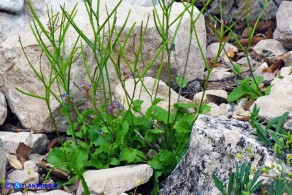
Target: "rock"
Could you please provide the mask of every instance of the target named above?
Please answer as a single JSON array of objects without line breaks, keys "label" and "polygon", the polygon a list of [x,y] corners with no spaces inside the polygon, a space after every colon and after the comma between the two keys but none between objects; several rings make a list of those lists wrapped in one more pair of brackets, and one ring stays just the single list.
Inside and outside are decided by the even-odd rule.
[{"label": "rock", "polygon": [[262,76],[264,79],[264,81],[273,81],[271,80],[275,79],[275,75],[272,71],[272,73],[267,71],[264,71],[269,67],[268,64],[265,62],[257,68],[254,72],[254,76]]},{"label": "rock", "polygon": [[14,12],[19,12],[23,9],[24,5],[24,0],[1,0],[0,5],[0,11],[12,12],[16,13]]},{"label": "rock", "polygon": [[[207,48],[207,58],[215,58],[219,50],[220,43],[214,43],[210,44]],[[220,54],[220,58],[221,57],[225,54],[225,51],[228,52],[231,49],[233,49],[234,52],[238,52],[238,48],[228,43],[226,43],[223,50],[222,50]],[[224,52],[224,48],[225,50]]]},{"label": "rock", "polygon": [[33,184],[38,184],[39,182],[39,174],[33,170],[29,169],[24,169],[22,170],[15,170],[7,175],[7,181],[11,183],[17,183],[15,182],[23,183],[27,182]]},{"label": "rock", "polygon": [[[18,36],[14,35],[6,39],[0,47],[0,64],[4,64],[0,69],[0,78],[3,77],[3,83],[1,87],[13,113],[15,113],[25,128],[29,128],[35,133],[47,133],[55,131],[45,101],[26,96],[17,91],[16,88],[36,94],[45,94],[44,88],[29,66],[21,49],[18,40]],[[136,55],[134,51],[139,48],[137,44],[133,47],[134,42],[137,43],[141,28],[141,23],[145,24],[150,14],[143,50],[144,60],[139,60],[137,69],[141,72],[145,68],[143,64],[149,64],[153,59],[152,50],[160,45],[161,41],[156,29],[152,14],[152,8],[146,7],[129,6],[128,4],[122,3],[118,9],[116,17],[117,19],[116,28],[121,29],[128,15],[128,10],[132,10],[127,23],[121,36],[121,43],[127,38],[130,31],[138,36],[130,36],[125,48],[128,63],[132,63],[135,59]],[[189,32],[190,17],[186,14],[181,21],[181,25],[178,29],[175,41],[175,48],[171,54],[171,71],[172,73],[171,84],[176,84],[175,78],[179,75],[183,74],[187,56]],[[190,80],[196,78],[201,77],[205,66],[198,47],[195,36],[193,36],[189,56],[189,62],[186,68],[186,72],[185,79]],[[27,24],[22,31],[20,36],[28,56],[31,62],[34,66],[39,66],[40,57],[42,53]],[[91,41],[94,37],[85,6],[81,2],[78,6],[78,12],[74,20]],[[76,84],[84,81],[87,77],[81,57],[72,64],[71,73],[71,78]],[[65,117],[60,116],[60,104],[53,97],[50,102],[51,109],[54,116],[56,116],[56,122],[59,131],[66,131],[68,125]],[[196,23],[196,29],[199,41],[204,54],[205,53],[206,41],[206,36],[204,19],[201,15]],[[107,16],[107,10],[110,11],[114,9],[118,1],[117,0],[111,1],[102,0],[100,4],[100,21],[104,21]],[[86,106],[87,98],[83,96],[75,85],[71,83],[71,93],[74,97],[76,106]],[[108,60],[108,73],[112,90],[119,83],[113,64]],[[77,38],[77,34],[73,28],[69,28],[66,43],[67,47],[65,51],[69,51]],[[92,52],[83,44],[90,69],[93,73],[96,66]],[[184,10],[184,6],[179,3],[174,3],[170,20],[172,21]],[[160,60],[156,60],[146,75],[155,77],[161,65]],[[42,72],[49,73],[50,66],[45,57],[42,61]],[[176,28],[177,22],[170,29],[170,37],[171,39]],[[167,75],[164,70],[162,71],[161,80],[168,81]],[[57,85],[53,85],[52,90],[60,96]],[[48,19],[42,16],[40,19],[44,25],[47,23]],[[200,13],[196,8],[194,11],[196,18]],[[126,66],[126,62],[121,58],[121,66]],[[118,55],[118,48],[114,48],[115,54]],[[134,22],[137,25],[132,29]],[[105,3],[107,3],[107,9],[105,9]],[[109,29],[105,29],[106,34]],[[62,90],[61,93],[66,93]]]},{"label": "rock", "polygon": [[254,46],[253,50],[258,54],[262,56],[267,57],[272,60],[274,60],[280,56],[288,52],[282,45],[279,41],[272,39],[267,39],[259,42]]},{"label": "rock", "polygon": [[287,130],[292,131],[292,119],[288,119],[290,120],[287,120],[283,126],[283,128]]},{"label": "rock", "polygon": [[[212,69],[211,74],[209,80],[223,80],[225,78],[232,76],[232,73],[231,73],[229,68],[220,67],[216,67]],[[207,75],[207,72],[205,72],[205,75]]]},{"label": "rock", "polygon": [[[235,19],[241,19],[244,15],[245,17],[246,9],[246,2],[248,1],[227,0],[223,0],[222,2],[223,12],[223,18],[226,20]],[[278,9],[279,5],[282,1],[283,0],[274,0],[268,2],[266,9],[265,9],[261,18],[266,20],[274,18]],[[252,0],[254,1],[250,1],[250,9],[249,18],[252,20],[256,20],[259,15],[262,9],[263,5],[265,1],[261,0]],[[212,14],[218,14],[218,16],[220,12],[219,3],[220,1],[211,1],[210,6],[209,12]],[[196,5],[204,4],[201,2],[207,2],[204,0],[196,0]],[[189,0],[184,0],[187,1]]]},{"label": "rock", "polygon": [[[242,58],[235,62],[238,64],[243,65],[241,66],[249,68],[249,64],[250,62],[251,67],[254,68],[258,67],[258,66],[260,63],[250,57],[242,57],[244,58]],[[248,63],[248,58],[249,58],[249,61]]]},{"label": "rock", "polygon": [[[27,195],[33,195],[37,194],[48,195],[57,195],[55,194],[62,195],[71,195],[71,193],[68,193],[62,190],[53,190],[48,192],[44,191],[39,191],[35,192],[29,191],[26,192]],[[23,193],[22,192],[19,192],[10,194],[11,195],[23,195]]]},{"label": "rock", "polygon": [[47,155],[42,155],[35,153],[36,154],[31,154],[29,155],[29,159],[37,164],[40,164],[42,161],[46,156]]},{"label": "rock", "polygon": [[[200,115],[194,125],[191,136],[189,149],[183,158],[168,178],[162,183],[160,193],[161,195],[184,194],[220,194],[215,185],[212,178],[212,174],[215,173],[225,183],[229,177],[230,171],[235,171],[235,155],[242,152],[243,159],[238,161],[242,161],[250,155],[253,155],[252,167],[263,168],[266,164],[271,166],[271,162],[275,162],[275,166],[278,159],[269,153],[267,148],[262,145],[254,135],[251,134],[252,129],[249,123],[235,120],[228,120],[216,119],[208,116]],[[274,174],[278,172],[274,169],[269,173]],[[291,167],[285,170],[289,172]]]},{"label": "rock", "polygon": [[292,66],[292,51],[291,51],[287,53],[282,57],[284,58],[282,58],[285,65],[286,66]]},{"label": "rock", "polygon": [[[123,3],[126,3],[134,6],[138,6],[151,7],[153,6],[153,4],[152,0],[123,0]],[[157,0],[154,0],[154,5],[157,5],[158,4]]]},{"label": "rock", "polygon": [[32,153],[41,153],[45,150],[47,145],[49,142],[46,135],[44,134],[32,134],[28,132],[21,132],[17,133],[11,132],[1,132],[0,135],[0,139],[2,139],[4,147],[7,151],[8,152],[12,153],[16,153],[16,150],[20,142],[22,142],[33,149],[31,152]]},{"label": "rock", "polygon": [[[205,97],[204,95],[203,101],[204,103],[209,102],[207,103],[211,102],[215,103],[215,100],[211,98],[208,98],[208,95],[215,96],[219,98],[225,99],[225,102],[228,96],[228,93],[224,90],[206,90],[205,93]],[[202,98],[203,92],[199,92],[195,94],[193,100],[196,104],[199,104],[200,103]]]},{"label": "rock", "polygon": [[[135,86],[134,84],[135,80],[131,78],[126,81],[125,82],[125,88],[130,97],[134,97],[133,100],[143,100],[143,103],[141,109],[141,113],[145,113],[147,109],[151,106],[155,96],[156,94],[156,98],[160,98],[165,99],[159,103],[157,105],[165,109],[168,109],[168,104],[169,100],[168,97],[169,87],[162,81],[160,81],[150,77],[144,77],[143,81],[144,85],[143,86],[141,82],[138,82],[136,86],[136,90],[134,96],[133,95]],[[128,109],[128,103],[129,99],[127,95],[126,95],[122,86],[122,84],[120,84],[115,87],[114,95],[117,99],[124,107],[126,109]],[[178,98],[178,94],[174,91],[171,88],[171,99],[170,99],[172,107],[175,102],[177,102]],[[188,102],[190,101],[182,97],[180,97],[180,101],[184,102]],[[155,92],[157,88],[157,93],[157,95]],[[157,83],[158,83],[158,87],[157,87]]]},{"label": "rock", "polygon": [[291,13],[292,6],[292,2],[290,1],[282,1],[279,8],[276,16],[277,26],[276,30],[274,31],[273,38],[281,42],[283,46],[289,49],[292,49],[292,25],[290,21],[291,21],[292,17],[292,11]]},{"label": "rock", "polygon": [[217,118],[224,119],[228,119],[232,116],[232,112],[230,112],[230,106],[229,104],[225,104],[223,103],[218,106],[217,104],[211,102],[211,103],[206,104],[209,105],[211,108],[210,112],[206,113],[206,115],[211,116]]},{"label": "rock", "polygon": [[[137,187],[137,182],[143,184],[149,181],[153,173],[152,169],[149,165],[145,164],[141,164],[139,165],[131,165],[113,168],[100,170],[94,170],[86,171],[83,175],[85,179],[90,190],[91,194],[100,194],[115,195],[119,195],[124,192],[133,189]],[[80,183],[77,191],[77,195],[81,195],[84,191],[81,183]]]},{"label": "rock", "polygon": [[7,115],[7,107],[6,100],[3,94],[0,92],[0,125],[2,125],[6,119]]},{"label": "rock", "polygon": [[6,175],[6,167],[7,161],[6,152],[3,146],[3,143],[1,139],[0,140],[0,157],[1,155],[0,162],[0,179],[5,179]]},{"label": "rock", "polygon": [[38,170],[37,164],[33,161],[29,160],[30,161],[25,161],[24,164],[24,169],[29,170],[31,170],[37,172]]},{"label": "rock", "polygon": [[291,119],[292,113],[292,102],[290,101],[292,94],[292,80],[291,67],[283,67],[280,71],[281,78],[277,78],[272,81],[272,87],[269,95],[260,97],[258,98],[250,109],[251,112],[255,104],[256,105],[260,108],[259,116],[260,116],[268,120],[272,120],[272,119],[281,115],[285,113],[285,112],[289,112],[289,116]]}]

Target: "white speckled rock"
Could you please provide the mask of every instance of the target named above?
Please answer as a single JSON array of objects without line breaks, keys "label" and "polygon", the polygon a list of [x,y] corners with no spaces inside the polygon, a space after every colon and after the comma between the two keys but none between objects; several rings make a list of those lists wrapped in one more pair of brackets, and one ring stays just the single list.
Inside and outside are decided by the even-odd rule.
[{"label": "white speckled rock", "polygon": [[[100,170],[94,170],[86,171],[83,175],[86,181],[90,191],[93,195],[94,194],[119,195],[124,192],[128,191],[136,187],[137,187],[137,180],[141,181],[141,184],[148,182],[151,177],[153,173],[152,169],[149,165],[145,164],[141,164],[139,165],[131,165],[113,168]],[[80,183],[77,191],[77,195],[82,195],[84,192],[81,182]]]},{"label": "white speckled rock", "polygon": [[282,1],[282,2],[279,8],[276,16],[277,26],[276,30],[274,31],[273,38],[280,41],[282,44],[284,46],[290,49],[292,49],[292,23],[290,22],[292,19],[292,11],[291,13],[292,7],[292,1]]},{"label": "white speckled rock", "polygon": [[28,132],[22,132],[18,133],[10,132],[3,132],[3,130],[0,134],[0,139],[2,139],[4,147],[7,151],[7,152],[16,153],[16,150],[20,142],[22,142],[33,149],[31,153],[42,153],[45,149],[49,141],[47,138],[48,137],[44,134],[32,134]]},{"label": "white speckled rock", "polygon": [[0,3],[0,11],[3,10],[1,11],[14,12],[20,12],[23,8],[24,4],[24,0],[1,0]]},{"label": "white speckled rock", "polygon": [[[271,162],[277,164],[277,160],[274,156],[270,154],[268,149],[261,144],[257,139],[257,137],[251,134],[252,129],[249,123],[235,120],[226,120],[218,119],[203,115],[198,117],[198,118],[193,127],[189,149],[186,154],[172,173],[162,184],[160,193],[161,195],[192,194],[199,194],[214,195],[220,194],[215,185],[212,179],[212,174],[214,173],[225,182],[229,176],[231,170],[235,172],[235,155],[241,152],[243,156],[253,155],[252,167],[262,167],[266,165],[271,166]],[[273,169],[269,174],[274,175],[279,172]],[[289,172],[292,168],[284,165],[285,170]],[[247,148],[251,146],[251,153],[247,152]]]},{"label": "white speckled rock", "polygon": [[0,124],[1,126],[4,122],[7,116],[7,107],[6,100],[3,94],[0,92]]},{"label": "white speckled rock", "polygon": [[283,78],[277,78],[272,81],[272,88],[269,95],[260,97],[258,98],[250,109],[251,112],[255,104],[260,108],[260,112],[259,115],[264,118],[268,120],[272,120],[272,119],[281,115],[285,113],[285,112],[289,112],[289,116],[291,119],[292,115],[292,103],[291,99],[292,95],[292,80],[291,67],[285,67],[281,69],[280,74]]}]

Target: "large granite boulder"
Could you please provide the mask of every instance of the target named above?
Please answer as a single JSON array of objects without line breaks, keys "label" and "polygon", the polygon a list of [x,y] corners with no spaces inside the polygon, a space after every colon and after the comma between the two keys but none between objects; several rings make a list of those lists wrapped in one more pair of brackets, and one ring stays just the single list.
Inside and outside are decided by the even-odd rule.
[{"label": "large granite boulder", "polygon": [[[247,123],[234,120],[226,120],[218,119],[203,115],[200,115],[194,125],[190,141],[189,149],[183,158],[171,174],[162,184],[160,194],[164,195],[181,194],[185,195],[192,194],[202,194],[207,195],[220,194],[220,193],[215,186],[212,177],[213,172],[226,183],[227,180],[231,171],[235,171],[235,160],[242,161],[240,159],[236,159],[236,155],[239,154],[244,157],[252,156],[252,167],[259,167],[263,168],[266,165],[271,167],[272,164],[277,165],[278,158],[277,160],[268,148],[264,147],[262,143],[258,141],[257,137],[252,134],[253,128]],[[276,169],[272,169],[270,174],[273,175],[278,173]],[[292,168],[284,165],[284,167],[287,172],[291,171]]]},{"label": "large granite boulder", "polygon": [[[22,90],[39,95],[44,95],[45,93],[43,86],[30,67],[20,47],[17,35],[11,35],[0,46],[0,77],[2,80],[0,88],[7,99],[13,113],[17,115],[24,127],[31,129],[35,133],[49,132],[56,131],[52,124],[46,103],[42,100],[29,97],[17,91],[17,87]],[[125,3],[121,3],[116,16],[117,20],[116,25],[116,29],[121,29],[128,15],[128,11],[132,10],[121,36],[121,43],[127,39],[127,35],[132,29],[132,34],[129,38],[125,48],[127,58],[127,63],[131,64],[134,60],[138,47],[137,43],[143,21],[144,26],[149,17],[148,27],[144,38],[143,51],[143,61],[139,62],[137,67],[138,71],[144,69],[144,65],[150,64],[153,59],[153,50],[161,44],[161,39],[156,29],[152,13],[153,7],[144,7],[130,6]],[[171,53],[171,69],[172,77],[171,82],[175,84],[175,77],[179,75],[183,74],[187,57],[189,33],[190,16],[186,13],[181,21],[174,44],[175,48]],[[39,70],[40,62],[42,72],[46,74],[50,73],[50,66],[38,45],[27,24],[19,33],[26,52],[32,64]],[[195,36],[192,36],[189,58],[186,68],[186,73],[185,78],[188,80],[203,76],[204,65]],[[93,41],[94,37],[88,17],[86,9],[83,3],[78,3],[78,12],[74,20],[86,36]],[[71,78],[76,84],[86,80],[86,74],[81,57],[72,64],[71,74]],[[50,102],[50,106],[53,114],[56,118],[56,122],[60,131],[65,131],[67,127],[66,119],[59,115],[60,104],[53,97]],[[196,24],[196,30],[203,52],[205,52],[206,42],[206,36],[204,20],[203,16],[200,16]],[[105,21],[107,17],[107,10],[110,11],[114,9],[118,2],[117,0],[110,1],[101,0],[99,21]],[[74,29],[70,27],[67,33],[66,42],[66,55],[68,56],[78,35]],[[87,99],[83,97],[78,88],[72,83],[70,88],[78,107],[85,104]],[[108,61],[108,70],[110,82],[113,88],[120,82],[116,75],[114,66]],[[86,58],[91,72],[94,72],[96,65],[92,52],[83,44]],[[184,10],[184,5],[175,2],[172,12],[170,20],[174,21],[177,16]],[[160,60],[156,60],[146,75],[156,76],[161,64]],[[173,38],[178,21],[171,26],[169,33],[169,38]],[[168,81],[166,71],[162,71],[161,80]],[[40,18],[41,22],[46,25],[49,19],[45,16]],[[121,66],[126,66],[126,59],[121,59]],[[58,92],[57,85],[53,85],[52,90]],[[196,8],[194,17],[199,16],[199,12]],[[118,55],[119,48],[114,48],[115,54]],[[158,8],[159,17],[162,17],[162,11]],[[163,64],[165,70],[167,58]],[[104,32],[107,33],[107,24]],[[107,9],[104,8],[107,4]],[[44,39],[45,43],[48,40]],[[134,28],[131,27],[136,24]]]}]

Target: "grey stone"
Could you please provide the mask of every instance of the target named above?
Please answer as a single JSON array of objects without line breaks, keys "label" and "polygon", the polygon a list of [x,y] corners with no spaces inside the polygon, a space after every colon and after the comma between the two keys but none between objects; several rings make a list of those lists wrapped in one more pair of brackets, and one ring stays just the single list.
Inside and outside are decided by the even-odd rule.
[{"label": "grey stone", "polygon": [[[223,13],[223,18],[226,20],[230,20],[231,18],[236,19],[240,19],[245,16],[246,12],[246,3],[247,1],[243,0],[240,1],[236,0],[224,0],[222,1]],[[278,7],[282,1],[283,0],[274,0],[268,2],[266,9],[265,9],[261,18],[266,20],[271,19],[275,17],[278,9]],[[249,18],[252,20],[256,20],[259,15],[261,11],[265,1],[263,0],[254,0],[252,1],[248,1],[249,3],[250,2],[250,7]],[[210,6],[209,12],[212,14],[218,14],[220,13],[220,9],[219,2],[221,1],[211,1]],[[207,3],[207,0],[197,0],[195,5],[203,5],[203,2]],[[189,0],[185,0],[186,2]]]},{"label": "grey stone", "polygon": [[[137,187],[138,183],[143,184],[149,181],[153,173],[152,169],[149,165],[145,164],[141,164],[139,165],[131,165],[100,170],[94,170],[86,171],[83,175],[86,181],[90,191],[93,195],[94,194],[119,195],[124,192],[128,191]],[[80,181],[80,183],[77,191],[77,195],[83,195],[84,191]]]},{"label": "grey stone", "polygon": [[16,153],[16,150],[20,142],[24,143],[25,144],[33,149],[31,152],[32,153],[40,153],[44,152],[49,141],[46,135],[44,134],[32,134],[28,132],[21,132],[17,133],[11,132],[1,132],[0,135],[0,139],[2,139],[4,147],[7,151],[8,152],[12,153]]},{"label": "grey stone", "polygon": [[284,46],[289,49],[292,49],[292,25],[290,21],[291,21],[292,17],[292,11],[291,13],[292,6],[292,2],[290,1],[282,1],[276,16],[277,26],[276,30],[274,31],[273,38],[280,41],[282,44]]},{"label": "grey stone", "polygon": [[267,39],[259,42],[255,45],[253,49],[256,53],[265,57],[267,57],[272,60],[274,60],[278,58],[280,56],[288,52],[282,45],[279,41],[272,39]]},{"label": "grey stone", "polygon": [[7,116],[7,107],[6,100],[3,94],[0,92],[0,124],[1,126],[4,122]]},{"label": "grey stone", "polygon": [[283,59],[285,66],[292,66],[292,51],[291,51],[287,53],[283,56],[283,58],[281,59]]},{"label": "grey stone", "polygon": [[[253,128],[246,122],[242,122],[235,120],[226,120],[218,119],[203,115],[200,115],[194,125],[190,140],[190,145],[186,154],[168,178],[162,183],[160,193],[162,195],[171,195],[180,194],[184,195],[193,194],[202,194],[207,195],[220,194],[215,185],[212,178],[212,174],[214,173],[226,183],[227,180],[231,171],[235,171],[235,155],[242,152],[243,159],[237,161],[249,160],[248,159],[249,154],[253,156],[252,167],[261,168],[265,166],[278,165],[278,159],[268,152],[270,151],[258,141],[257,137],[252,134]],[[275,168],[271,170],[270,175],[275,175],[279,173]],[[292,169],[291,167],[285,170],[288,172]],[[269,177],[263,177],[266,181]]]},{"label": "grey stone", "polygon": [[[218,52],[219,52],[219,49],[220,43],[213,43],[207,47],[207,58],[214,58],[216,57]],[[219,57],[221,57],[225,54],[225,50],[227,52],[231,49],[233,49],[234,52],[237,52],[238,50],[239,49],[234,46],[228,43],[227,42],[224,46],[224,48],[219,55]],[[222,45],[221,46],[222,48]]]},{"label": "grey stone", "polygon": [[254,102],[253,106],[251,106],[250,110],[251,112],[255,104],[256,105],[260,108],[260,110],[259,115],[267,120],[271,120],[276,117],[280,116],[286,112],[289,112],[289,118],[291,118],[292,116],[292,104],[291,100],[292,92],[292,80],[291,67],[283,67],[280,71],[279,75],[281,75],[281,78],[277,77],[272,81],[272,87],[269,95],[260,97]]},{"label": "grey stone", "polygon": [[7,175],[7,181],[11,183],[17,183],[15,182],[24,183],[38,184],[39,182],[39,174],[33,170],[29,169],[25,169],[21,170],[15,170]]},{"label": "grey stone", "polygon": [[0,157],[1,155],[0,162],[0,179],[5,179],[6,175],[6,165],[7,163],[6,150],[4,149],[2,140],[0,138]]},{"label": "grey stone", "polygon": [[1,11],[14,12],[19,12],[23,9],[24,5],[24,0],[1,0],[0,3],[0,11],[3,10]]}]

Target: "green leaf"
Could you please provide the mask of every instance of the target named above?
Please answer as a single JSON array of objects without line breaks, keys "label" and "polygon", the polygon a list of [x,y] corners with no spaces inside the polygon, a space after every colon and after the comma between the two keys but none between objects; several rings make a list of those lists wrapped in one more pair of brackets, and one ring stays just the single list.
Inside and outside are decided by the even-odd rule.
[{"label": "green leaf", "polygon": [[146,158],[144,154],[140,151],[136,149],[131,149],[125,148],[121,151],[119,159],[121,161],[126,161],[128,163],[132,163],[141,162],[142,159],[139,157]]},{"label": "green leaf", "polygon": [[70,180],[62,184],[63,186],[68,185],[74,184],[78,179],[78,176],[76,175],[72,177],[71,176]]},{"label": "green leaf", "polygon": [[77,147],[77,149],[75,149],[72,151],[71,152],[68,156],[68,162],[72,163],[73,164],[80,170],[82,170],[84,167],[88,159],[89,155],[89,151],[80,147]]},{"label": "green leaf", "polygon": [[231,195],[233,188],[235,176],[235,174],[236,173],[232,172],[229,179],[228,188],[227,194],[230,195]]},{"label": "green leaf", "polygon": [[162,165],[161,166],[161,162],[159,160],[158,155],[155,159],[155,157],[152,159],[148,161],[148,163],[152,168],[156,170],[160,170]]},{"label": "green leaf", "polygon": [[144,101],[142,100],[134,100],[133,103],[132,109],[136,112],[140,112],[141,111],[141,107]]},{"label": "green leaf", "polygon": [[159,138],[159,134],[164,134],[165,132],[164,130],[156,129],[152,129],[147,131],[146,131],[145,135],[145,139],[149,142],[157,142],[158,138]]},{"label": "green leaf", "polygon": [[120,165],[120,161],[116,158],[111,158],[109,164],[115,166],[116,166]]},{"label": "green leaf", "polygon": [[188,82],[187,82],[186,78],[185,80],[183,76],[179,76],[175,78],[177,79],[176,80],[179,87],[182,88],[186,87]]},{"label": "green leaf", "polygon": [[157,105],[159,102],[160,102],[165,100],[162,98],[157,98],[153,100],[152,105],[153,106]]},{"label": "green leaf", "polygon": [[255,80],[252,80],[251,85],[251,87],[255,90],[253,91],[257,91],[259,94],[260,96],[261,92],[261,90],[260,92],[256,85],[256,82],[258,86],[262,84],[264,79],[263,76],[257,76],[256,75]]},{"label": "green leaf", "polygon": [[250,86],[245,84],[241,84],[236,88],[228,95],[227,100],[229,102],[233,102],[238,100],[242,97],[246,95],[248,95],[252,97],[257,97],[257,95],[254,91],[254,89]]},{"label": "green leaf", "polygon": [[238,64],[234,64],[233,68],[232,66],[232,71],[236,74],[240,74],[242,71],[241,66]]},{"label": "green leaf", "polygon": [[261,141],[268,145],[272,145],[272,144],[266,136],[266,131],[261,125],[261,123],[260,125],[257,121],[255,122],[254,123],[256,129],[257,135]]},{"label": "green leaf", "polygon": [[270,95],[271,89],[272,89],[272,85],[270,85],[266,88],[265,93],[265,95]]},{"label": "green leaf", "polygon": [[199,107],[198,114],[203,114],[207,113],[211,111],[211,106],[210,106],[206,104],[203,104]]},{"label": "green leaf", "polygon": [[62,164],[65,162],[66,162],[66,155],[65,151],[64,151],[59,148],[53,148],[48,155],[48,159],[47,157],[48,162],[55,166],[57,168],[61,169],[65,171],[68,171],[67,167]]},{"label": "green leaf", "polygon": [[224,195],[225,194],[223,182],[214,174],[213,173],[212,177],[215,184],[215,185],[220,192]]}]

